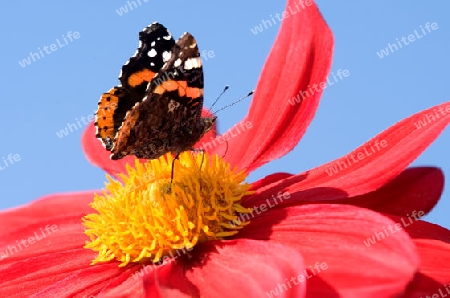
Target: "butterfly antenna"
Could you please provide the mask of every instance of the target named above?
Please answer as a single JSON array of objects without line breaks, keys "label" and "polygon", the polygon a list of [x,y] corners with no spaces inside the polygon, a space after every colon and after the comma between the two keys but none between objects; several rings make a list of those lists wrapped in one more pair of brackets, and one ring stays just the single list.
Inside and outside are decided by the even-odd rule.
[{"label": "butterfly antenna", "polygon": [[223,110],[228,107],[232,106],[237,103],[249,97],[254,94],[254,90],[253,90],[250,92],[245,96],[244,96],[238,100],[232,103],[221,108],[214,112],[212,113],[214,114],[218,113],[218,112]]},{"label": "butterfly antenna", "polygon": [[216,99],[210,108],[211,111],[212,109],[216,103],[217,103],[220,98],[226,91],[226,89],[227,91],[229,87],[230,86],[226,85],[223,90]]}]

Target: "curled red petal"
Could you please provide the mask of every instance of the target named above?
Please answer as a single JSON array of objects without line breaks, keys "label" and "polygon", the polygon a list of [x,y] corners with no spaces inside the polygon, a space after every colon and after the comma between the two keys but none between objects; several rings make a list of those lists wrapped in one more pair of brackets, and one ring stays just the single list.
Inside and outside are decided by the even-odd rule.
[{"label": "curled red petal", "polygon": [[[363,195],[343,199],[340,197],[347,195],[339,189],[328,188],[311,189],[292,193],[288,192],[286,182],[282,179],[275,181],[270,184],[265,183],[265,178],[252,185],[256,192],[252,195],[245,198],[243,202],[244,206],[258,206],[265,203],[267,199],[271,200],[276,204],[276,208],[280,208],[305,203],[319,203],[324,202],[336,204],[348,204],[367,208],[378,212],[401,216],[406,216],[415,210],[427,214],[436,204],[440,198],[444,185],[444,177],[443,173],[440,169],[431,167],[413,167],[405,170],[398,176],[384,186],[377,190]],[[274,177],[284,177],[275,175]],[[283,176],[289,178],[292,176]],[[295,181],[295,178],[289,181]]]},{"label": "curled red petal", "polygon": [[[298,103],[290,104],[297,98],[301,98],[301,92],[308,91],[315,84],[325,83],[331,64],[333,45],[332,33],[323,19],[315,3],[310,1],[311,6],[306,6],[283,20],[279,33],[265,64],[257,85],[255,93],[248,114],[241,122],[239,135],[228,140],[228,152],[225,144],[218,146],[215,152],[222,154],[227,151],[225,159],[240,169],[251,171],[262,165],[287,153],[295,147],[305,132],[317,109],[322,91],[321,87]],[[287,13],[296,7],[297,3],[293,0],[288,0],[286,8]],[[251,128],[242,128],[249,123]]]},{"label": "curled red petal", "polygon": [[290,177],[294,175],[287,173],[278,172],[266,176],[263,178],[256,181],[252,183],[251,188],[251,190],[257,191],[263,188],[266,189],[270,188],[272,185],[270,184],[273,184],[273,186],[280,184],[281,181],[282,183],[282,180]]},{"label": "curled red petal", "polygon": [[[300,254],[291,248],[279,244],[262,241],[257,241],[246,239],[239,239],[227,241],[213,241],[202,244],[195,248],[195,253],[190,259],[186,258],[181,262],[175,262],[152,272],[149,278],[154,279],[154,275],[158,274],[159,285],[163,290],[176,289],[192,297],[230,297],[230,289],[241,297],[264,297],[277,291],[276,297],[304,297],[306,290],[306,282],[297,282],[297,285],[287,283],[291,278],[295,278],[304,272],[303,262]],[[152,292],[156,290],[151,288],[157,286],[155,282],[149,282],[145,291]]]},{"label": "curled red petal", "polygon": [[294,248],[302,254],[306,266],[311,272],[307,287],[307,297],[390,297],[403,292],[419,266],[419,258],[414,244],[406,232],[402,230],[395,231],[379,241],[375,238],[378,233],[382,233],[395,223],[388,218],[370,210],[349,205],[319,204],[312,204],[279,209],[270,208],[264,212],[260,211],[238,235],[245,238],[274,241]]},{"label": "curled red petal", "polygon": [[347,199],[333,201],[333,203],[350,204],[357,206],[364,207],[378,212],[401,216],[406,216],[415,211],[420,212],[424,215],[431,211],[440,199],[444,186],[444,175],[441,169],[432,167],[415,167],[407,169],[387,184],[379,189],[375,191],[359,196],[354,197]]}]

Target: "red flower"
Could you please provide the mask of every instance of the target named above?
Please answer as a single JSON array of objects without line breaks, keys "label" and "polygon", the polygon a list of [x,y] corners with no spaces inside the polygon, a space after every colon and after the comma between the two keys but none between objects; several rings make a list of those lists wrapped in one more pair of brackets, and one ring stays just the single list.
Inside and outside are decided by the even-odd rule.
[{"label": "red flower", "polygon": [[[406,168],[442,131],[450,121],[450,102],[414,115],[396,124],[344,157],[300,174],[276,173],[252,183],[253,194],[243,198],[241,204],[246,207],[256,207],[249,224],[229,240],[214,240],[198,244],[189,252],[162,266],[146,266],[132,262],[122,268],[118,268],[119,261],[90,265],[98,254],[83,247],[87,240],[81,218],[94,211],[88,204],[93,200],[93,192],[49,195],[25,206],[5,211],[0,214],[0,224],[9,228],[0,230],[0,294],[6,297],[87,297],[93,295],[116,297],[166,296],[171,297],[228,297],[232,296],[309,297],[389,297],[403,294],[407,297],[417,297],[445,292],[450,281],[450,271],[444,265],[450,263],[450,231],[420,220],[420,216],[430,211],[439,199],[443,188],[443,174],[438,168]],[[314,92],[292,107],[288,100],[315,84],[325,82],[330,67],[333,41],[331,33],[314,4],[284,19],[279,34],[262,73],[248,114],[242,123],[251,123],[253,128],[242,130],[228,141],[228,151],[222,143],[207,151],[221,155],[227,150],[225,159],[239,169],[250,171],[291,151],[305,132],[318,106],[321,91]],[[125,172],[125,159],[119,162],[109,160],[108,154],[94,137],[92,124],[84,133],[82,140],[88,160],[115,176]],[[420,128],[416,124],[428,114],[435,114],[436,120]],[[294,1],[288,1],[287,5],[294,7]],[[210,141],[207,135],[202,141]]]}]

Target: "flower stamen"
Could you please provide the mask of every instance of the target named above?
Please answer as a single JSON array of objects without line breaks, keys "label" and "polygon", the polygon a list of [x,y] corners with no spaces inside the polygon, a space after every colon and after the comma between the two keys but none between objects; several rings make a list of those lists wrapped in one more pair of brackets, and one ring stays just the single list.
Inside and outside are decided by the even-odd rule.
[{"label": "flower stamen", "polygon": [[252,208],[245,208],[239,204],[243,196],[251,194],[250,184],[244,182],[246,175],[245,171],[237,172],[227,163],[216,155],[210,156],[206,153],[194,154],[183,152],[175,163],[174,176],[171,184],[171,174],[173,157],[169,154],[142,164],[137,158],[135,162],[135,168],[127,165],[127,175],[120,175],[122,183],[107,176],[109,181],[102,195],[96,194],[91,206],[98,212],[84,216],[83,222],[90,240],[84,247],[97,251],[98,255],[92,264],[114,260],[121,262],[121,268],[131,262],[159,262],[164,256],[172,256],[178,250],[191,250],[196,245],[206,241],[223,239],[234,235],[249,222],[238,221],[239,214],[252,212]]}]

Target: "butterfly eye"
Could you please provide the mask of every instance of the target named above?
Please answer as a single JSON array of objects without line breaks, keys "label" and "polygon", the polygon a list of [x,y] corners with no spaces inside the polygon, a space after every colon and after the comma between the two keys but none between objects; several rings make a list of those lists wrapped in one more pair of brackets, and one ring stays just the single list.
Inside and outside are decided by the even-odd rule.
[{"label": "butterfly eye", "polygon": [[203,118],[204,132],[205,133],[211,130],[215,124],[216,122],[217,117],[214,117],[210,118]]}]

